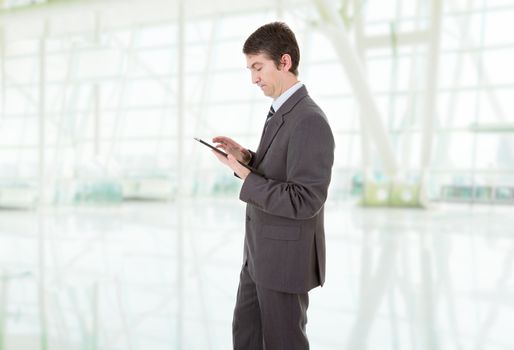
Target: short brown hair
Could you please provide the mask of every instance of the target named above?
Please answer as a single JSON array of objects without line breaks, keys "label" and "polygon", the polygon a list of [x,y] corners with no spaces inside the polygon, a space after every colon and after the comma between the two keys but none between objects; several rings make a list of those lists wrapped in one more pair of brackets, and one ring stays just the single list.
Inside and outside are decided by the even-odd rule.
[{"label": "short brown hair", "polygon": [[299,47],[296,40],[295,35],[289,27],[284,22],[273,22],[262,26],[249,36],[243,46],[243,53],[247,55],[252,54],[265,54],[272,60],[273,60],[278,69],[281,59],[284,54],[289,54],[291,58],[292,64],[290,70],[294,75],[298,76],[298,68],[300,57]]}]

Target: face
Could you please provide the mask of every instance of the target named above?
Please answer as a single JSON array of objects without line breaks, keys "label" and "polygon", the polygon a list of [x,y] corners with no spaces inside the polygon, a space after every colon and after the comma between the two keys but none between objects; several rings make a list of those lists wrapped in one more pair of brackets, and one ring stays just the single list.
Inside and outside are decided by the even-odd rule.
[{"label": "face", "polygon": [[286,90],[285,85],[288,73],[285,69],[286,68],[284,64],[280,64],[278,69],[273,60],[269,59],[267,55],[262,53],[253,55],[252,54],[246,55],[247,67],[251,72],[252,83],[257,84],[266,96],[274,98],[278,97]]}]

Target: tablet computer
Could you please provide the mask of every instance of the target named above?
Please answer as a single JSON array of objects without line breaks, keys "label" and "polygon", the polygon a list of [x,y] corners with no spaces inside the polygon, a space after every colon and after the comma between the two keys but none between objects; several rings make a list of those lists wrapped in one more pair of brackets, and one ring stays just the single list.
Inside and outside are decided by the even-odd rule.
[{"label": "tablet computer", "polygon": [[218,153],[226,157],[229,156],[225,152],[208,143],[201,139],[195,137],[194,139],[199,142],[208,147],[212,149]]},{"label": "tablet computer", "polygon": [[[197,138],[195,137],[194,139],[204,145],[212,149],[218,153],[226,157],[229,156],[225,152],[219,149],[205,141],[199,138]],[[241,165],[253,172],[259,174],[260,174],[256,169],[240,161],[238,161]]]}]

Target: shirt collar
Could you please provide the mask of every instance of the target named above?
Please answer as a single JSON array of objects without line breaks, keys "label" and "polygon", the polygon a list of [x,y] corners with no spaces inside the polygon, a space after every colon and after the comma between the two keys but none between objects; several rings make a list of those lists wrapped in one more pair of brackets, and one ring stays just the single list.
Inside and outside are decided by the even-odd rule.
[{"label": "shirt collar", "polygon": [[298,82],[292,86],[278,97],[272,102],[272,106],[275,112],[290,98],[293,94],[303,86],[303,82]]}]

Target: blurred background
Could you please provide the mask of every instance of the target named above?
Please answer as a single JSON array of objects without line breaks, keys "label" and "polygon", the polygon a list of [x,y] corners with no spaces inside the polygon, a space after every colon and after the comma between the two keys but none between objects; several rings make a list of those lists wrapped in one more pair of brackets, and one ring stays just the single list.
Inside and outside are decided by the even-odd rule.
[{"label": "blurred background", "polygon": [[312,291],[307,332],[313,349],[381,350],[396,349],[514,349],[511,327],[514,321],[514,78],[514,0],[273,0],[251,1],[219,0],[4,0],[0,2],[0,350],[91,350],[230,349],[232,313],[242,259],[245,204],[237,199],[241,182],[194,139],[226,135],[255,151],[271,100],[252,84],[241,47],[247,37],[262,24],[284,20],[296,34],[301,50],[300,79],[327,115],[336,139],[336,155],[326,212],[327,250],[327,285]]}]

